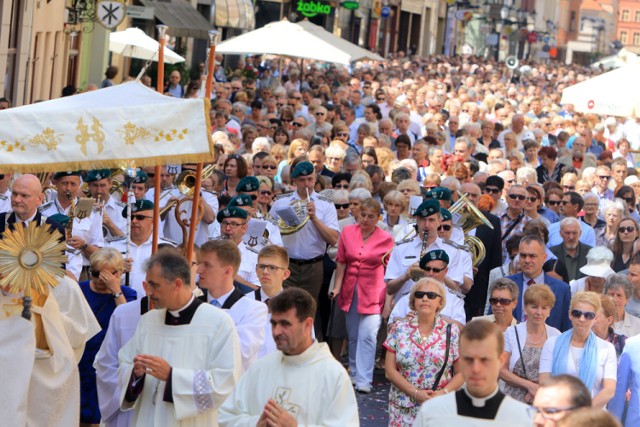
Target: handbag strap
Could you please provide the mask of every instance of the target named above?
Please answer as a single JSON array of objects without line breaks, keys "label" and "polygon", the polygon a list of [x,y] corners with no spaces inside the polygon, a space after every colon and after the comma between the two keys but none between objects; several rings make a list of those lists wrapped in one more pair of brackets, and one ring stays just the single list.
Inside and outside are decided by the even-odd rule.
[{"label": "handbag strap", "polygon": [[526,380],[527,376],[525,364],[523,359],[521,346],[518,332],[517,327],[514,326],[519,353],[520,357],[520,361],[522,365],[524,376]]},{"label": "handbag strap", "polygon": [[523,218],[524,215],[521,213],[514,221],[510,226],[507,231],[503,235],[501,240],[503,240],[507,238],[512,231],[519,223]]},{"label": "handbag strap", "polygon": [[446,327],[446,347],[444,360],[443,365],[436,377],[432,387],[433,392],[434,390],[435,392],[439,384],[441,378],[447,366],[448,359],[449,355],[450,344],[451,338],[451,322]]}]

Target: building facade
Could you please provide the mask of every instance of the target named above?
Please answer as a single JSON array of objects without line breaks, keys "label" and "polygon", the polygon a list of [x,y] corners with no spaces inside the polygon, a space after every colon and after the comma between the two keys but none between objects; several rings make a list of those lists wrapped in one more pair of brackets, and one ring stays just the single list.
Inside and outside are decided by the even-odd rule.
[{"label": "building facade", "polygon": [[620,0],[619,5],[619,12],[618,16],[616,37],[625,48],[637,54],[640,54],[640,0]]}]

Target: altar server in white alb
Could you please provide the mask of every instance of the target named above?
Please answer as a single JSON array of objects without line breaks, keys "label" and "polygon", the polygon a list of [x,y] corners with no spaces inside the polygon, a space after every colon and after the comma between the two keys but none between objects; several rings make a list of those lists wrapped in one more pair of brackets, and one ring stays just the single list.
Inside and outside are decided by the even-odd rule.
[{"label": "altar server in white alb", "polygon": [[272,334],[279,351],[271,353],[256,361],[241,378],[236,388],[220,409],[219,422],[221,426],[237,427],[252,426],[333,426],[340,427],[359,426],[358,408],[353,389],[346,371],[333,357],[326,343],[318,343],[312,337],[316,305],[315,301],[307,291],[297,288],[289,288],[270,299]]},{"label": "altar server in white alb", "polygon": [[146,286],[149,298],[157,309],[150,311],[141,318],[133,338],[120,350],[118,375],[121,391],[120,401],[122,410],[134,409],[132,426],[177,426],[208,427],[217,426],[218,409],[235,385],[241,371],[239,342],[232,319],[224,312],[195,298],[190,288],[190,265],[182,255],[170,249],[163,249],[152,256],[147,263]]},{"label": "altar server in white alb", "polygon": [[499,372],[505,361],[503,334],[495,323],[484,320],[476,320],[467,324],[460,333],[460,348],[459,352],[460,368],[465,384],[460,390],[428,400],[423,404],[414,423],[414,427],[436,426],[441,427],[480,427],[487,426],[510,427],[531,427],[533,422],[526,405],[501,392],[498,385]]}]

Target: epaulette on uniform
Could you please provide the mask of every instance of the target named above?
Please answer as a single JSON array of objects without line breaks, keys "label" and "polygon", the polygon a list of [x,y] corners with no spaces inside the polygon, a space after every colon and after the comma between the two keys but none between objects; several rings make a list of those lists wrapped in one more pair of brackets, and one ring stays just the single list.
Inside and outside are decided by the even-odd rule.
[{"label": "epaulette on uniform", "polygon": [[319,199],[329,203],[333,204],[333,200],[329,198],[319,194],[317,194],[317,196]]},{"label": "epaulette on uniform", "polygon": [[53,205],[53,203],[55,202],[51,201],[50,202],[43,204],[38,207],[39,212],[42,212],[46,210]]},{"label": "epaulette on uniform", "polygon": [[457,249],[462,250],[469,252],[469,248],[465,245],[461,245],[451,240],[447,239],[442,239],[444,243]]},{"label": "epaulette on uniform", "polygon": [[178,246],[178,242],[167,238],[165,237],[159,237],[159,241],[162,241],[162,243],[166,243],[171,245],[175,247]]},{"label": "epaulette on uniform", "polygon": [[396,245],[401,245],[412,241],[418,236],[414,236],[412,237],[406,238],[402,240],[393,243]]},{"label": "epaulette on uniform", "polygon": [[292,196],[293,194],[293,192],[288,192],[276,196],[275,199],[276,200],[278,200],[282,198]]},{"label": "epaulette on uniform", "polygon": [[125,240],[126,238],[126,236],[112,236],[110,237],[106,237],[105,240],[106,242],[110,243],[118,241]]}]

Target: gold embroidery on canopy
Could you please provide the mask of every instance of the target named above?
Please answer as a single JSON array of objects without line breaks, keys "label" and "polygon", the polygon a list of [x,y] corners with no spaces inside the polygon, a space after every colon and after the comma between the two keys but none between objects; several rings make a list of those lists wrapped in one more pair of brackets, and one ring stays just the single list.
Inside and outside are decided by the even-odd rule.
[{"label": "gold embroidery on canopy", "polygon": [[[29,138],[29,142],[36,145],[44,145],[48,151],[57,150],[57,146],[61,141],[63,134],[58,134],[56,135],[54,130],[47,127],[39,134],[30,139]],[[21,149],[24,150],[24,148]]]},{"label": "gold embroidery on canopy", "polygon": [[8,152],[12,152],[16,150],[25,151],[25,147],[24,144],[23,144],[18,141],[13,142],[15,143],[7,143],[7,141],[3,140],[1,141],[0,142],[0,148],[1,148]]},{"label": "gold embroidery on canopy", "polygon": [[133,145],[137,139],[143,139],[151,135],[150,131],[142,127],[139,127],[134,124],[128,121],[123,127],[123,129],[116,131],[124,138],[125,144],[129,145]]},{"label": "gold embroidery on canopy", "polygon": [[80,132],[76,137],[76,142],[81,145],[81,150],[84,155],[88,157],[87,146],[87,142],[91,140],[97,143],[98,155],[103,151],[104,147],[105,134],[102,128],[101,122],[96,118],[92,116],[92,122],[91,129],[93,133],[89,132],[89,128],[84,122],[82,116],[78,121],[76,129]]}]

